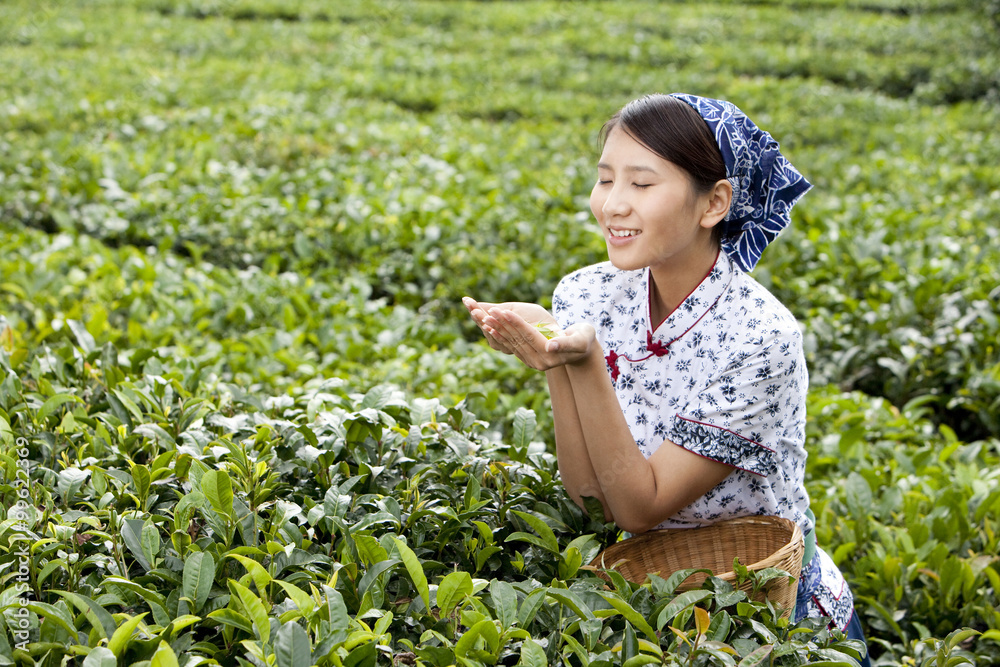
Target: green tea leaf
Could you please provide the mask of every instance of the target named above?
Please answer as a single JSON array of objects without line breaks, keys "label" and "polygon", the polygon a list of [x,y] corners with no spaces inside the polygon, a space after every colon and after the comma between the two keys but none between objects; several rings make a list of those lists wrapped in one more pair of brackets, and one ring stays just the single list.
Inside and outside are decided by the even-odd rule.
[{"label": "green tea leaf", "polygon": [[170,645],[165,641],[161,641],[150,661],[150,667],[179,667],[178,659]]},{"label": "green tea leaf", "polygon": [[132,581],[119,577],[108,577],[104,580],[105,584],[113,584],[127,589],[135,593],[144,599],[148,603],[153,614],[153,617],[157,624],[165,626],[170,622],[171,618],[167,611],[166,604],[166,598],[158,592],[145,587]]},{"label": "green tea leaf", "polygon": [[374,642],[367,642],[353,649],[343,662],[344,667],[366,667],[376,664],[377,646]]},{"label": "green tea leaf", "polygon": [[0,413],[0,442],[6,446],[10,446],[14,443],[15,437],[10,425],[10,423],[6,415]]},{"label": "green tea leaf", "polygon": [[392,388],[386,385],[377,385],[368,391],[363,400],[360,406],[361,410],[371,408],[376,410],[380,410],[387,405],[392,394]]},{"label": "green tea leaf", "polygon": [[621,645],[621,658],[626,662],[630,659],[636,657],[639,653],[639,644],[634,629],[630,623],[626,621],[625,626],[625,630]]},{"label": "green tea leaf", "polygon": [[450,615],[456,606],[467,596],[472,594],[473,588],[472,579],[468,572],[451,572],[441,580],[437,592],[437,604],[443,617]]},{"label": "green tea leaf", "polygon": [[562,330],[558,326],[553,323],[547,322],[539,322],[531,324],[546,338],[550,340],[555,337],[562,334]]},{"label": "green tea leaf", "polygon": [[711,591],[703,590],[693,590],[682,593],[669,602],[660,612],[657,618],[656,625],[657,629],[661,630],[673,621],[674,617],[682,611],[711,596]]},{"label": "green tea leaf", "polygon": [[265,642],[269,640],[271,626],[266,609],[262,601],[248,589],[230,578],[228,585],[233,594],[237,596],[252,621],[254,628],[254,632],[258,639]]},{"label": "green tea leaf", "polygon": [[254,634],[254,629],[249,619],[242,615],[228,608],[224,608],[212,612],[208,614],[208,618],[216,620],[223,624],[246,632],[249,634]]},{"label": "green tea leaf", "polygon": [[536,416],[534,411],[520,406],[515,413],[513,421],[513,434],[512,445],[518,449],[526,449],[534,437],[536,426]]},{"label": "green tea leaf", "polygon": [[143,415],[141,410],[138,406],[123,389],[115,388],[108,395],[109,400],[113,397],[117,399],[123,407],[127,411],[129,416],[137,422],[141,423],[143,419]]},{"label": "green tea leaf", "polygon": [[272,578],[265,568],[258,562],[241,554],[230,553],[226,556],[236,560],[242,564],[251,576],[257,589],[258,594],[265,598],[268,594],[268,586]]},{"label": "green tea leaf", "polygon": [[559,561],[558,568],[560,578],[564,580],[572,579],[576,574],[583,563],[583,558],[579,549],[573,546],[569,546],[563,552]]},{"label": "green tea leaf", "polygon": [[961,628],[953,631],[945,638],[945,644],[949,649],[953,650],[969,638],[980,634],[979,631],[969,628]]},{"label": "green tea leaf", "polygon": [[671,573],[669,577],[665,579],[655,575],[651,575],[649,579],[652,588],[658,597],[665,598],[674,595],[677,588],[688,578],[697,573],[711,574],[711,570],[703,568],[685,568]]},{"label": "green tea leaf", "polygon": [[310,613],[315,607],[315,603],[312,597],[294,585],[280,580],[275,580],[275,583],[282,587],[302,613],[308,617]]},{"label": "green tea leaf", "polygon": [[201,481],[201,491],[209,501],[216,512],[232,520],[234,519],[233,499],[234,499],[231,479],[227,471],[212,469],[203,475]]},{"label": "green tea leaf", "polygon": [[778,642],[778,639],[774,632],[763,623],[755,619],[747,619],[747,621],[757,634],[768,644],[774,644]]},{"label": "green tea leaf", "polygon": [[278,667],[300,667],[312,664],[312,649],[310,639],[306,631],[297,622],[289,622],[282,625],[278,632],[274,649]]},{"label": "green tea leaf", "polygon": [[42,602],[36,601],[30,601],[23,607],[34,612],[40,616],[55,623],[65,629],[75,641],[78,641],[78,635],[72,617],[66,610],[64,601],[60,601],[57,606]]},{"label": "green tea leaf", "polygon": [[485,641],[490,653],[495,653],[499,650],[500,638],[499,633],[493,620],[491,619],[485,619],[476,623],[458,639],[455,645],[455,654],[459,657],[465,657],[475,647],[477,640],[481,638]]},{"label": "green tea leaf", "polygon": [[775,646],[767,644],[760,647],[744,657],[739,663],[738,667],[757,667],[766,661]]},{"label": "green tea leaf", "polygon": [[136,616],[127,618],[116,630],[108,642],[108,649],[117,657],[121,657],[128,646],[131,642],[134,631],[142,621],[146,614],[145,612]]},{"label": "green tea leaf", "polygon": [[518,624],[523,628],[528,627],[534,619],[544,602],[547,591],[547,588],[536,588],[529,593],[521,603],[518,613]]},{"label": "green tea leaf", "polygon": [[490,583],[490,591],[496,619],[500,621],[502,627],[508,628],[514,625],[517,619],[517,595],[513,587],[505,581],[494,579]]},{"label": "green tea leaf", "polygon": [[39,409],[35,418],[37,424],[44,424],[45,420],[60,407],[65,404],[70,402],[83,403],[83,400],[77,396],[70,394],[63,393],[54,395],[47,399]]},{"label": "green tea leaf", "polygon": [[[350,625],[350,619],[345,601],[342,594],[338,591],[328,586],[324,586],[323,590],[327,600],[326,606],[329,620],[331,627],[334,631],[346,631]],[[427,609],[431,609],[428,605]]]},{"label": "green tea leaf", "polygon": [[594,614],[586,604],[578,596],[574,591],[567,589],[549,588],[546,592],[547,596],[552,598],[568,607],[581,619],[590,619],[594,618]]},{"label": "green tea leaf", "polygon": [[845,499],[848,506],[854,516],[868,516],[873,500],[871,488],[869,484],[862,475],[852,471],[848,476],[845,485]]},{"label": "green tea leaf", "polygon": [[[358,592],[362,595],[370,590],[374,584],[378,581],[382,574],[390,570],[400,563],[399,559],[392,558],[374,564],[369,567],[358,583]],[[384,589],[385,583],[382,579],[379,588]]]},{"label": "green tea leaf", "polygon": [[519,517],[531,526],[540,537],[531,540],[532,536],[520,532],[512,534],[505,540],[506,542],[519,540],[533,543],[556,555],[560,554],[558,540],[553,531],[543,520],[536,516],[519,510],[512,510],[512,513]]},{"label": "green tea leaf", "polygon": [[644,633],[652,642],[658,642],[659,639],[656,633],[643,616],[636,611],[633,607],[614,593],[607,592],[602,594],[602,597],[630,623]]},{"label": "green tea leaf", "polygon": [[148,467],[144,465],[133,465],[131,471],[132,479],[140,498],[146,497],[149,491],[151,479]]},{"label": "green tea leaf", "polygon": [[66,591],[52,591],[57,594],[71,601],[80,611],[84,613],[91,622],[92,626],[99,631],[99,636],[106,638],[110,638],[118,626],[113,617],[106,609],[90,598],[83,595]]},{"label": "green tea leaf", "polygon": [[404,543],[394,536],[393,541],[399,553],[401,559],[412,581],[425,605],[425,608],[429,610],[431,608],[429,587],[422,563],[412,550]]},{"label": "green tea leaf", "polygon": [[161,541],[157,526],[148,518],[144,523],[142,527],[140,536],[142,552],[147,562],[154,566],[156,562],[156,557],[159,552]]},{"label": "green tea leaf", "polygon": [[565,645],[569,647],[572,652],[583,665],[589,665],[589,654],[587,649],[574,637],[564,632],[565,633],[561,633],[561,638]]},{"label": "green tea leaf", "polygon": [[114,653],[109,649],[103,646],[99,646],[90,650],[83,662],[83,667],[117,667],[117,659]]},{"label": "green tea leaf", "polygon": [[204,494],[199,491],[193,491],[180,498],[174,508],[174,522],[175,530],[187,531],[194,516],[200,507],[209,507],[210,504]]},{"label": "green tea leaf", "polygon": [[662,664],[662,659],[656,656],[644,654],[639,654],[630,658],[622,663],[622,667],[639,667],[643,665],[656,664]]},{"label": "green tea leaf", "polygon": [[185,560],[183,573],[182,596],[186,597],[192,601],[192,611],[197,614],[207,601],[215,576],[215,563],[211,554],[204,552],[193,552]]},{"label": "green tea leaf", "polygon": [[518,665],[524,667],[548,667],[548,660],[544,649],[538,643],[531,639],[522,642],[520,658]]}]

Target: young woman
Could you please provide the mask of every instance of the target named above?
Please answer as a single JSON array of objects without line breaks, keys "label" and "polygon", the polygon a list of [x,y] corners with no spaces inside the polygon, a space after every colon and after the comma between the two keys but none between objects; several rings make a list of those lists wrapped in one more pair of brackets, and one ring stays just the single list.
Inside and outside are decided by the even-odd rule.
[{"label": "young woman", "polygon": [[[606,122],[590,207],[605,237],[610,261],[574,271],[561,281],[553,296],[553,315],[538,305],[523,303],[493,304],[462,300],[492,347],[546,373],[551,396],[559,468],[566,490],[579,504],[586,495],[601,499],[607,516],[628,532],[703,526],[724,519],[757,514],[783,516],[800,524],[807,543],[795,617],[828,616],[837,627],[863,639],[848,585],[828,554],[815,547],[814,524],[805,487],[805,405],[808,382],[800,329],[789,311],[748,274],[764,248],[789,222],[790,208],[811,186],[780,153],[776,142],[729,102],[681,94],[645,96],[628,104]],[[559,330],[550,340],[539,329],[540,322]]]}]

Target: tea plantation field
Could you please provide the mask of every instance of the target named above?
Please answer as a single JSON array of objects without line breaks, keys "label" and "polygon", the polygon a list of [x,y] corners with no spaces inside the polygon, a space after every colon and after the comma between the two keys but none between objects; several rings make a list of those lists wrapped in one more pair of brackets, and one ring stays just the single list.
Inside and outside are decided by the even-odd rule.
[{"label": "tea plantation field", "polygon": [[811,380],[807,477],[821,544],[833,555],[853,586],[875,665],[1000,665],[1000,7],[995,0],[737,0],[658,2],[187,0],[9,0],[0,4],[0,299],[0,665],[174,665],[853,665],[859,647],[816,621],[794,624],[718,579],[681,594],[676,576],[639,586],[598,578],[586,564],[619,533],[566,499],[557,476],[544,378],[485,347],[459,299],[547,301],[561,275],[606,256],[588,207],[600,125],[622,104],[642,93],[680,91],[730,99],[781,140],[784,152],[815,185],[753,275],[791,307],[805,333]]}]

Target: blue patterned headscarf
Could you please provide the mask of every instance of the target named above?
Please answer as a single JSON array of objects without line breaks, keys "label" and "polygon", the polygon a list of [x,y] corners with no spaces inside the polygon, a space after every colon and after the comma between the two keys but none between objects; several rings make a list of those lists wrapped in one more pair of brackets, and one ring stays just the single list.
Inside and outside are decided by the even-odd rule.
[{"label": "blue patterned headscarf", "polygon": [[790,211],[795,202],[812,186],[779,151],[779,145],[768,132],[760,129],[738,108],[730,102],[685,94],[676,93],[670,95],[692,106],[707,124],[715,137],[726,166],[727,177],[733,188],[733,198],[729,213],[723,221],[722,248],[743,271],[752,271],[765,247],[790,223]]}]

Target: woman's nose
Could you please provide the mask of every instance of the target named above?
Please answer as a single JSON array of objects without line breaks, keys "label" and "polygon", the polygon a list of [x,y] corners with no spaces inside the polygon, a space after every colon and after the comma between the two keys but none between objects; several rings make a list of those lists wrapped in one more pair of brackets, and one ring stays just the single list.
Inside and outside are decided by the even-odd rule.
[{"label": "woman's nose", "polygon": [[621,192],[620,188],[616,185],[609,191],[601,211],[607,216],[621,216],[627,214],[629,208],[629,204],[626,193]]}]

